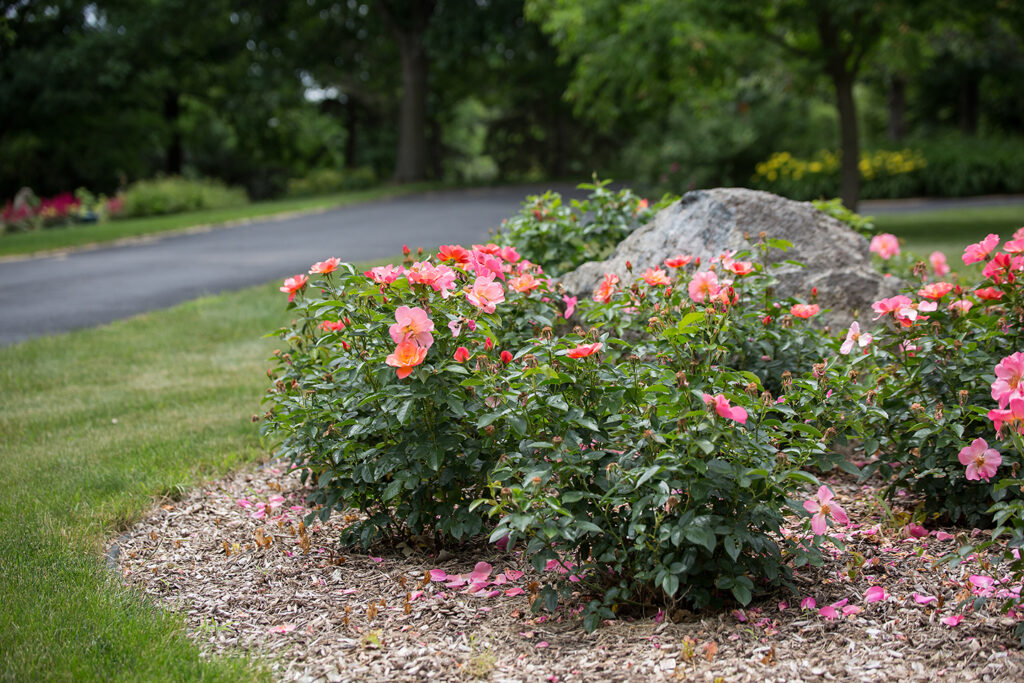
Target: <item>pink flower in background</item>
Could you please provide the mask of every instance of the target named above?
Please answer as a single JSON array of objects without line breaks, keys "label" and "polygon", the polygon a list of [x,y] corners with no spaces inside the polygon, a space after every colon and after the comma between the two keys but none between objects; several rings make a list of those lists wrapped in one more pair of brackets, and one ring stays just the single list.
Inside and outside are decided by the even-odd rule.
[{"label": "pink flower in background", "polygon": [[619,281],[619,277],[613,273],[606,273],[603,280],[594,291],[592,296],[593,300],[602,303],[608,303],[616,290],[616,286]]},{"label": "pink flower in background", "polygon": [[500,359],[502,363],[506,365],[513,361],[513,354],[507,350],[502,350],[500,354]]},{"label": "pink flower in background", "polygon": [[754,267],[752,262],[740,261],[733,261],[726,266],[728,270],[740,276],[744,276],[754,272]]},{"label": "pink flower in background", "polygon": [[470,353],[466,347],[462,346],[458,347],[453,356],[454,360],[461,363],[464,362],[470,358]]},{"label": "pink flower in background", "polygon": [[505,246],[500,248],[498,254],[501,258],[510,263],[515,263],[520,260],[521,256],[513,246]]},{"label": "pink flower in background", "polygon": [[873,336],[869,333],[861,333],[859,323],[854,321],[850,326],[845,340],[840,348],[841,355],[848,355],[853,349],[856,343],[862,348],[873,342]]},{"label": "pink flower in background", "polygon": [[471,289],[466,295],[469,302],[486,313],[494,313],[496,309],[496,304],[504,302],[504,290],[500,284],[495,282],[493,275],[477,277]]},{"label": "pink flower in background", "polygon": [[419,307],[411,308],[407,306],[399,306],[395,313],[396,323],[390,326],[389,331],[391,337],[396,344],[409,340],[413,340],[425,349],[429,349],[433,342],[433,338],[431,333],[434,329],[434,323],[430,319],[426,311]]},{"label": "pink flower in background", "polygon": [[396,373],[398,378],[403,379],[413,372],[413,368],[421,364],[425,358],[427,353],[427,349],[419,346],[414,340],[407,340],[398,344],[394,352],[385,359],[387,365],[397,368]]},{"label": "pink flower in background", "polygon": [[816,315],[821,311],[820,306],[816,304],[795,304],[790,309],[790,313],[795,316],[803,319],[807,319]]},{"label": "pink flower in background", "polygon": [[328,321],[326,320],[320,323],[320,328],[327,332],[339,332],[345,329],[345,324],[341,321]]},{"label": "pink flower in background", "polygon": [[962,315],[967,314],[974,305],[972,301],[964,299],[959,299],[952,302],[948,305],[948,309]]},{"label": "pink flower in background", "polygon": [[815,498],[804,502],[803,506],[807,512],[812,514],[811,523],[812,531],[817,535],[823,535],[827,529],[827,518],[831,517],[837,524],[849,525],[849,519],[843,508],[833,501],[834,495],[828,487],[820,486]]},{"label": "pink flower in background", "polygon": [[493,254],[480,250],[486,247],[481,247],[478,245],[474,245],[474,249],[471,254],[471,261],[468,267],[473,271],[477,278],[490,276],[505,281],[505,276],[503,262],[496,254],[501,250],[495,245],[486,245],[489,247],[494,246],[498,251]]},{"label": "pink flower in background", "polygon": [[673,269],[682,267],[690,263],[694,258],[690,255],[686,255],[681,254],[665,259],[664,263],[668,267]]},{"label": "pink flower in background", "polygon": [[641,276],[646,283],[651,286],[667,286],[671,284],[668,274],[663,270],[659,268],[654,269],[648,268]]},{"label": "pink flower in background", "polygon": [[691,299],[697,303],[702,303],[707,299],[713,298],[719,294],[721,290],[717,276],[714,271],[702,271],[695,274],[692,279],[688,284],[688,293]]},{"label": "pink flower in background", "polygon": [[962,260],[965,265],[984,261],[993,250],[998,246],[1000,239],[999,234],[989,234],[984,240],[966,247],[962,256]]},{"label": "pink flower in background", "polygon": [[562,300],[567,305],[563,316],[567,319],[570,318],[573,314],[578,300],[576,296],[571,296],[563,295]]},{"label": "pink flower in background", "polygon": [[526,273],[513,278],[508,281],[509,287],[515,291],[521,293],[527,293],[540,286],[541,282],[536,279],[531,273]]},{"label": "pink flower in background", "polygon": [[411,284],[424,284],[441,293],[443,298],[447,298],[455,288],[456,272],[446,265],[434,266],[427,261],[414,263],[406,272],[406,276]]},{"label": "pink flower in background", "polygon": [[335,256],[324,261],[318,262],[312,265],[309,271],[310,274],[327,274],[335,271],[340,264],[340,259]]},{"label": "pink flower in background", "polygon": [[1015,397],[1011,397],[1009,401],[1007,409],[996,409],[990,410],[987,416],[993,422],[997,432],[997,435],[1001,435],[1002,426],[1007,425],[1017,433],[1021,433],[1024,426],[1024,399]]},{"label": "pink flower in background", "polygon": [[637,206],[634,213],[638,214],[642,211],[648,209],[649,205],[648,199],[644,198],[638,201]]},{"label": "pink flower in background", "polygon": [[724,418],[733,420],[744,425],[748,417],[747,411],[742,406],[732,406],[726,397],[722,393],[715,396],[704,393],[703,398],[706,405],[713,406],[717,414]]},{"label": "pink flower in background", "polygon": [[904,308],[911,306],[912,301],[909,297],[901,295],[882,299],[873,303],[872,308],[878,315],[872,320],[877,320],[887,313],[895,313]]},{"label": "pink flower in background", "polygon": [[568,350],[565,356],[572,358],[581,358],[589,356],[599,351],[603,348],[603,344],[599,342],[581,345]]},{"label": "pink flower in background", "polygon": [[991,385],[991,397],[998,402],[999,408],[1005,408],[1011,398],[1016,397],[1024,398],[1024,388],[1021,383],[1024,379],[1024,353],[1017,352],[1004,358],[995,367],[996,380]]},{"label": "pink flower in background", "polygon": [[947,282],[934,282],[926,285],[919,290],[918,295],[924,298],[935,300],[940,299],[947,294],[953,289],[954,285]]},{"label": "pink flower in background", "polygon": [[869,251],[876,254],[884,260],[888,260],[895,256],[899,255],[900,251],[898,239],[894,235],[887,233],[883,233],[874,236],[871,241],[869,247]]},{"label": "pink flower in background", "polygon": [[287,278],[278,290],[289,294],[289,302],[294,301],[296,294],[305,287],[308,281],[308,275],[300,274],[290,278]]},{"label": "pink flower in background", "polygon": [[1004,251],[1011,254],[1024,252],[1024,238],[1017,238],[1015,233],[1015,239],[1007,242],[1002,246]]},{"label": "pink flower in background", "polygon": [[1001,465],[1002,459],[998,451],[989,448],[985,439],[977,438],[971,445],[964,448],[959,452],[959,462],[966,467],[966,479],[971,480],[983,480],[987,481],[996,474],[997,468]]},{"label": "pink flower in background", "polygon": [[944,253],[940,251],[933,251],[928,258],[936,277],[944,277],[950,273],[951,271]]},{"label": "pink flower in background", "polygon": [[363,274],[375,282],[382,285],[387,285],[393,282],[404,273],[404,268],[400,266],[390,265],[375,267]]}]

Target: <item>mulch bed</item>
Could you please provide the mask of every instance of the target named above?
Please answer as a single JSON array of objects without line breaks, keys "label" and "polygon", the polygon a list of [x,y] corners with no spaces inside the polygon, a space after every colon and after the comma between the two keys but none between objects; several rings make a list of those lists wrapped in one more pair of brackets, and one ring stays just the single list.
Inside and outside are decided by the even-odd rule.
[{"label": "mulch bed", "polygon": [[[1021,680],[1024,653],[1013,633],[1016,621],[993,610],[972,611],[964,602],[998,589],[971,575],[987,575],[981,560],[955,567],[933,561],[959,546],[964,530],[932,530],[927,537],[915,538],[897,526],[869,489],[840,478],[829,482],[854,524],[844,532],[846,551],[835,551],[822,568],[803,567],[795,577],[802,595],[777,595],[742,610],[660,613],[649,618],[610,622],[586,635],[576,607],[563,607],[553,614],[532,614],[528,585],[538,577],[517,552],[504,553],[482,544],[434,556],[405,544],[371,556],[338,547],[344,514],[300,532],[304,493],[297,478],[272,464],[206,485],[181,500],[164,502],[109,547],[108,558],[123,580],[185,615],[189,634],[209,653],[246,654],[262,659],[279,679],[329,681],[471,680],[512,681],[627,681],[695,680],[756,681]],[[885,589],[886,599],[868,603],[865,594],[875,585]],[[816,602],[815,608],[800,608],[808,596]]]}]

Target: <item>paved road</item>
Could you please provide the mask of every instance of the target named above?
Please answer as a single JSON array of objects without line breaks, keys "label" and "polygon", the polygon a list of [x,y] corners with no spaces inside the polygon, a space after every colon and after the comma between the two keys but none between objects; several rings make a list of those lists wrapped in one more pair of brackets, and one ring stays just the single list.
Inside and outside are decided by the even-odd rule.
[{"label": "paved road", "polygon": [[[0,263],[0,347],[35,337],[94,326],[213,293],[237,289],[308,271],[309,264],[335,255],[351,263],[399,255],[402,244],[429,249],[445,243],[471,244],[487,240],[488,230],[516,212],[524,196],[547,188],[518,186],[431,193],[348,207],[323,213],[280,220],[270,220],[198,233],[170,235],[140,244],[107,247],[63,255]],[[570,186],[553,188],[572,196],[579,194]]]},{"label": "paved road", "polygon": [[[402,244],[429,249],[448,242],[469,244],[487,239],[487,231],[515,212],[524,196],[548,189],[540,186],[522,186],[432,193],[343,208],[325,213],[186,234],[171,234],[139,244],[106,247],[56,256],[0,262],[0,347],[34,337],[94,326],[213,293],[237,289],[306,271],[311,263],[334,255],[353,262],[385,258],[398,254]],[[1006,197],[951,200],[900,200],[889,202],[863,202],[862,211],[868,214],[1024,203],[1024,197]],[[569,196],[583,195],[570,185],[554,188]]]}]

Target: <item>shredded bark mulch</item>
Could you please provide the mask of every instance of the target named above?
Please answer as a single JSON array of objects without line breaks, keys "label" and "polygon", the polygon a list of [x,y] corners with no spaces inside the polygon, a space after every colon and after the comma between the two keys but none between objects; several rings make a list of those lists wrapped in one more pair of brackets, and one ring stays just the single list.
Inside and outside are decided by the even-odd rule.
[{"label": "shredded bark mulch", "polygon": [[744,609],[695,613],[684,610],[606,623],[591,635],[583,632],[579,603],[546,615],[530,611],[530,585],[538,576],[520,554],[481,544],[438,554],[406,544],[372,556],[339,547],[340,529],[354,517],[336,514],[326,523],[302,527],[304,491],[297,477],[270,465],[206,485],[179,501],[166,501],[111,545],[107,557],[123,579],[185,616],[189,633],[209,653],[244,653],[260,659],[281,679],[311,681],[489,680],[494,681],[626,681],[713,680],[738,681],[894,680],[1005,681],[1024,677],[1024,651],[1014,633],[1016,619],[993,608],[971,610],[976,596],[998,596],[1015,589],[981,557],[957,567],[934,561],[983,531],[927,530],[904,524],[867,488],[842,479],[829,482],[853,522],[842,534],[846,549],[835,550],[822,568],[804,567],[795,576],[801,595],[780,594]]}]

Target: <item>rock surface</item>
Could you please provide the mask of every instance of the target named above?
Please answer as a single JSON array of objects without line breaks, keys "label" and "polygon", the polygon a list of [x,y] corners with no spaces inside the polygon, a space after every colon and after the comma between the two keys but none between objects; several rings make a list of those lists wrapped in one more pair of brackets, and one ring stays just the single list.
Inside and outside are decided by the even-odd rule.
[{"label": "rock surface", "polygon": [[[894,278],[885,278],[871,266],[867,240],[841,222],[819,211],[810,202],[797,202],[765,192],[738,188],[719,188],[690,192],[658,213],[651,223],[637,230],[621,242],[608,260],[585,263],[560,280],[570,293],[589,297],[606,272],[615,272],[626,284],[648,267],[660,264],[667,258],[682,253],[698,256],[706,263],[726,250],[751,250],[745,234],[756,242],[761,231],[771,238],[785,239],[794,245],[787,251],[771,250],[768,254],[769,263],[790,259],[803,263],[807,267],[785,264],[773,271],[780,283],[775,293],[780,299],[793,295],[809,301],[811,288],[818,287],[818,304],[832,311],[821,318],[821,323],[846,326],[854,317],[865,317],[874,301],[897,294],[902,283]],[[634,276],[626,271],[627,260],[634,266]]]}]

